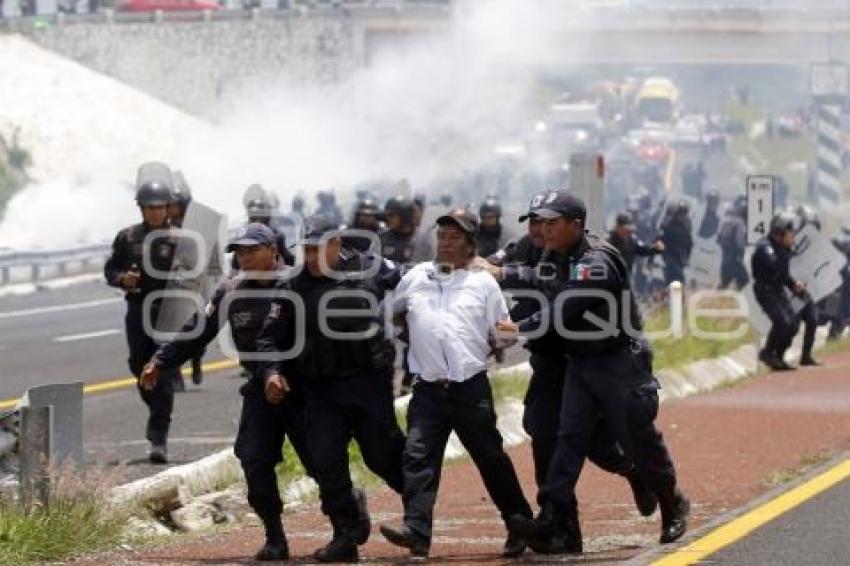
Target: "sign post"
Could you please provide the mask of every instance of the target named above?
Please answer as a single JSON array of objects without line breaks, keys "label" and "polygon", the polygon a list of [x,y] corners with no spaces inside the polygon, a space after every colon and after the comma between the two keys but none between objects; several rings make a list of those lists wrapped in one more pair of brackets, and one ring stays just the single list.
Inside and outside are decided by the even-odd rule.
[{"label": "sign post", "polygon": [[759,239],[768,235],[770,225],[774,212],[774,197],[775,177],[768,175],[753,175],[747,177],[746,183],[747,187],[747,245],[755,245]]},{"label": "sign post", "polygon": [[587,211],[586,228],[595,233],[601,235],[605,233],[605,197],[604,176],[605,170],[604,159],[602,155],[593,153],[578,153],[570,155],[570,192],[584,201]]},{"label": "sign post", "polygon": [[843,103],[850,89],[850,70],[846,65],[836,62],[813,63],[810,70],[810,90],[817,107],[817,161],[815,195],[811,195],[824,210],[831,210],[843,200],[843,188],[841,184],[841,178],[843,174],[841,116]]}]

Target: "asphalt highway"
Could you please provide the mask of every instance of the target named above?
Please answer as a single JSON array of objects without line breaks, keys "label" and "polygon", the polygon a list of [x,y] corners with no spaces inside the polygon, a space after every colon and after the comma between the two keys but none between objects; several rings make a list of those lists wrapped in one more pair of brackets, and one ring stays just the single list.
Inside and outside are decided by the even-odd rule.
[{"label": "asphalt highway", "polygon": [[[124,301],[120,293],[97,281],[59,289],[39,291],[28,295],[0,297],[0,406],[7,408],[29,387],[50,383],[81,381],[96,390],[86,393],[84,404],[84,442],[89,462],[113,466],[126,466],[128,478],[148,474],[153,468],[146,463],[147,443],[143,437],[147,411],[140,399],[127,367],[127,347],[123,331]],[[197,388],[187,378],[187,391],[177,395],[170,444],[172,464],[186,463],[232,444],[239,416],[240,400],[237,390],[243,379],[217,348],[210,348],[204,360],[205,364],[228,368],[206,372],[204,384]]]}]

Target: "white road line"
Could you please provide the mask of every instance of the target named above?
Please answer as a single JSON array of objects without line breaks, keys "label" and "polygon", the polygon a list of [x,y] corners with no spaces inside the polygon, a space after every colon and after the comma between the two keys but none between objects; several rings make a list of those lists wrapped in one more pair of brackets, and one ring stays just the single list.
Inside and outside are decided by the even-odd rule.
[{"label": "white road line", "polygon": [[61,343],[88,339],[118,334],[121,332],[120,329],[108,329],[106,330],[96,331],[87,333],[57,337],[53,338],[53,342]]},{"label": "white road line", "polygon": [[95,307],[122,301],[123,299],[119,297],[113,297],[113,298],[77,303],[29,309],[16,311],[0,312],[0,319],[4,319],[45,314],[87,308]]}]

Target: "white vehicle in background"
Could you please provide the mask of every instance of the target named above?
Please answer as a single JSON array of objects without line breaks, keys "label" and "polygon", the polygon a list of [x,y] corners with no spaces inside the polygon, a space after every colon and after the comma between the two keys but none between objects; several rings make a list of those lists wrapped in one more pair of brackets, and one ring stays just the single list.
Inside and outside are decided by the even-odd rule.
[{"label": "white vehicle in background", "polygon": [[561,153],[568,155],[572,153],[584,151],[597,150],[601,148],[605,124],[602,118],[598,102],[576,102],[574,103],[557,103],[551,105],[548,116],[535,124],[535,132],[547,139],[549,143]]},{"label": "white vehicle in background", "polygon": [[673,141],[677,146],[700,147],[706,144],[705,137],[708,123],[707,119],[704,115],[692,114],[688,114],[679,119],[673,127]]}]

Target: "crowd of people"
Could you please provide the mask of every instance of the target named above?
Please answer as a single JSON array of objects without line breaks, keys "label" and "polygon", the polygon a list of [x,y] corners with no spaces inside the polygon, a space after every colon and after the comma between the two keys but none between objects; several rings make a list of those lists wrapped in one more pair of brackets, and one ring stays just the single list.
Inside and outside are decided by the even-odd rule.
[{"label": "crowd of people", "polygon": [[[170,303],[155,292],[187,286],[174,266],[209,260],[181,243],[179,207],[181,176],[163,164],[146,164],[139,171],[136,198],[143,221],[118,232],[105,272],[108,283],[126,291],[129,363],[149,412],[147,429],[151,462],[166,462],[168,434],[180,365],[197,358],[227,323],[248,379],[240,389],[243,407],[234,448],[246,476],[249,502],[265,526],[266,542],[254,558],[269,561],[289,558],[274,467],[281,461],[283,438],[289,438],[308,475],[318,483],[322,509],[333,527],[332,539],[312,555],[320,562],[354,561],[372,531],[365,494],[353,486],[347,456],[348,443],[357,441],[367,466],[402,498],[404,522],[380,525],[383,537],[418,557],[428,556],[443,453],[450,433],[455,432],[468,451],[506,527],[505,557],[518,557],[527,549],[546,554],[581,553],[583,545],[575,488],[585,459],[626,480],[639,512],[647,516],[661,510],[660,543],[677,541],[686,529],[690,502],[679,488],[674,463],[654,422],[658,409],[658,382],[652,374],[652,349],[641,333],[641,317],[631,292],[629,242],[634,226],[630,217],[619,218],[620,248],[586,232],[586,205],[564,189],[537,193],[518,221],[528,227],[522,236],[512,239],[505,228],[497,199],[485,198],[477,211],[444,201],[433,225],[424,224],[425,198],[393,195],[382,208],[372,195],[360,194],[350,222],[345,224],[331,192],[320,193],[317,210],[305,215],[303,200],[294,199],[292,214],[276,216],[274,198],[253,186],[244,199],[250,221],[229,240],[224,250],[235,255],[231,275],[221,278],[203,311],[186,317],[182,332],[167,340],[155,340],[144,322],[161,319]],[[529,435],[537,485],[536,515],[502,443],[487,371],[489,358],[520,340],[529,352],[533,369],[525,402],[524,426]],[[398,426],[393,405],[393,374],[400,348],[411,394],[404,431]],[[618,330],[600,339],[591,319],[613,320]],[[521,289],[541,299],[519,298],[509,306],[504,295]],[[286,224],[284,218],[304,218],[297,226]],[[220,276],[217,262],[204,273]],[[643,251],[662,252],[660,244]]]},{"label": "crowd of people", "polygon": [[[515,220],[525,233],[512,236],[497,197],[484,197],[478,207],[451,207],[450,196],[434,202],[408,191],[390,196],[382,205],[377,195],[362,190],[347,220],[331,190],[316,193],[316,209],[308,213],[303,197],[296,196],[285,214],[274,194],[252,184],[242,198],[248,221],[223,248],[233,256],[229,264],[220,262],[218,242],[207,242],[205,255],[182,240],[199,214],[184,176],[158,162],[139,168],[136,197],[143,221],[118,232],[105,268],[106,282],[125,291],[129,364],[149,413],[147,428],[151,463],[165,463],[175,392],[184,386],[179,367],[191,360],[195,384],[201,382],[200,357],[228,323],[246,379],[235,449],[246,476],[249,501],[266,528],[266,542],[255,558],[272,561],[289,557],[274,466],[281,461],[284,438],[289,438],[308,475],[318,483],[323,512],[333,525],[333,537],[312,556],[320,562],[354,561],[372,531],[365,494],[353,486],[346,453],[350,441],[357,441],[367,466],[401,497],[405,511],[401,525],[380,525],[384,538],[421,558],[430,552],[434,508],[446,442],[453,431],[466,448],[506,526],[505,557],[518,557],[528,548],[543,554],[581,553],[583,546],[575,489],[585,459],[627,481],[642,516],[661,510],[661,544],[678,540],[686,530],[690,503],[679,488],[674,463],[656,426],[659,384],[653,374],[651,346],[643,336],[639,299],[656,292],[649,263],[661,256],[664,286],[677,281],[689,287],[688,263],[696,240],[715,241],[721,251],[718,287],[740,289],[752,283],[754,298],[772,323],[759,357],[771,370],[790,370],[784,355],[801,324],[805,326],[801,365],[819,365],[812,355],[816,327],[829,318],[833,337],[843,332],[850,278],[844,265],[837,309],[827,316],[826,298],[815,301],[790,269],[797,234],[808,225],[820,230],[818,214],[806,207],[777,212],[747,263],[747,200],[742,195],[725,204],[717,192],[707,191],[697,216],[688,200],[654,203],[640,192],[631,196],[604,238],[586,230],[586,204],[565,189],[534,193],[526,211]],[[535,515],[501,442],[487,370],[489,359],[519,341],[528,352],[532,371],[525,400],[524,428],[530,437],[537,489]],[[182,316],[182,330],[169,339],[157,339],[151,328],[175,307],[160,292],[188,287],[205,296],[207,309]],[[411,396],[404,431],[398,426],[393,405],[397,372]],[[181,274],[200,263],[199,277],[217,285],[189,284]],[[844,254],[850,252],[849,229],[831,243]],[[433,223],[424,221],[428,206],[440,206]]]}]

